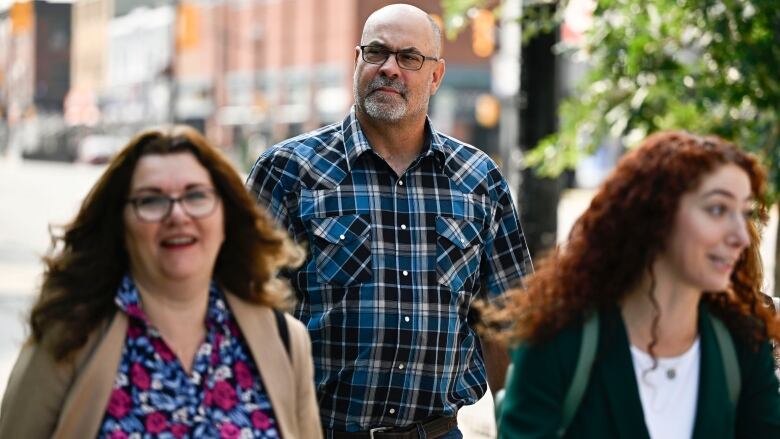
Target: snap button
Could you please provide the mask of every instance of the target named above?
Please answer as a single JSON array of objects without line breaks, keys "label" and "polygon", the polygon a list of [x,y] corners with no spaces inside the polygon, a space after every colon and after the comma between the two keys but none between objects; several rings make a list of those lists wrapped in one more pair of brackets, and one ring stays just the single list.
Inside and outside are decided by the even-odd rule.
[{"label": "snap button", "polygon": [[340,240],[345,240],[346,236],[345,238],[345,234],[344,236],[343,234],[339,236]]}]

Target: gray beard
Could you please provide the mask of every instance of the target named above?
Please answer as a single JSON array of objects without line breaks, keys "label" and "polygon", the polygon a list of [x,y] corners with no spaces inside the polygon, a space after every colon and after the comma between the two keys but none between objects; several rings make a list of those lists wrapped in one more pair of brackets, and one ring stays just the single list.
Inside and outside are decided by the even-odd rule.
[{"label": "gray beard", "polygon": [[370,95],[363,100],[363,109],[367,115],[374,119],[386,122],[398,122],[407,114],[407,104],[405,100],[399,104],[388,102],[383,102],[382,99],[375,95]]},{"label": "gray beard", "polygon": [[353,82],[353,95],[358,97],[357,108],[373,119],[390,123],[397,123],[407,114],[408,104],[405,98],[401,97],[401,102],[399,103],[384,101],[380,95],[372,94],[373,90],[381,86],[393,86],[392,81],[383,79],[380,77],[371,82],[367,88],[368,96],[362,96],[359,94],[357,81]]}]

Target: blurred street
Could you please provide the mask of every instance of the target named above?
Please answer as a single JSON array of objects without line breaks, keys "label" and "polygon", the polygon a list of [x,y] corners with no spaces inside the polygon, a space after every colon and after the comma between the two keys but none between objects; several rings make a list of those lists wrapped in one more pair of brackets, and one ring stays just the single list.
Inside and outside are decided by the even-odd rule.
[{"label": "blurred street", "polygon": [[64,223],[75,213],[81,200],[102,171],[102,167],[56,163],[0,159],[0,203],[3,213],[0,217],[0,395],[4,392],[8,374],[17,355],[20,344],[26,336],[23,323],[34,293],[38,287],[42,268],[40,258],[46,251],[50,243],[47,232],[49,224],[55,225]]},{"label": "blurred street", "polygon": [[[7,378],[22,342],[26,335],[23,323],[34,293],[39,285],[42,268],[40,258],[47,250],[50,242],[47,232],[49,225],[62,225],[74,215],[82,199],[103,170],[103,166],[78,165],[61,163],[11,160],[0,158],[0,205],[4,213],[0,216],[0,396],[4,392]],[[488,395],[476,404],[461,411],[459,416],[461,427],[467,439],[491,438],[495,436],[492,398]],[[565,236],[576,218],[588,205],[592,192],[585,190],[567,191],[562,198],[558,211],[559,236]],[[773,243],[776,239],[768,234],[764,238],[763,252],[766,272],[771,273],[774,265],[768,243]],[[770,233],[774,231],[777,218],[775,213],[767,229]]]}]

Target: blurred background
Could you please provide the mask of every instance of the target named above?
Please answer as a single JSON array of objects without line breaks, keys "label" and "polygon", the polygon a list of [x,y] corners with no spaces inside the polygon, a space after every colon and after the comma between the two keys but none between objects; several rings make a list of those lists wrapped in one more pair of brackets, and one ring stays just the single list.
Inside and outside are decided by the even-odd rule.
[{"label": "blurred background", "polygon": [[[186,123],[202,131],[246,173],[259,153],[278,141],[342,119],[352,104],[352,75],[362,24],[370,13],[391,1],[363,0],[0,0],[0,394],[24,336],[23,319],[40,280],[40,258],[49,248],[49,227],[66,223],[111,156],[142,128],[163,123]],[[775,0],[556,0],[421,0],[408,2],[428,11],[448,32],[442,53],[448,65],[442,86],[431,101],[430,116],[437,129],[481,148],[498,162],[515,192],[532,255],[536,257],[561,240],[621,154],[654,129],[678,128],[724,135],[758,154],[770,171],[770,199],[775,200],[780,179],[780,11]],[[765,290],[771,294],[777,278],[777,208],[773,208],[762,246],[766,273]],[[491,402],[480,402],[476,411],[464,411],[469,437],[490,437],[493,433]]]}]

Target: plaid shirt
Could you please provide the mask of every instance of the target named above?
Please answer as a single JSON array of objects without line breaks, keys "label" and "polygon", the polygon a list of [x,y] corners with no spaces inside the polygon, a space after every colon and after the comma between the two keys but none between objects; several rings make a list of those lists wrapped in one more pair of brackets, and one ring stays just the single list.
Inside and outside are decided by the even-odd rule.
[{"label": "plaid shirt", "polygon": [[400,177],[371,149],[353,111],[343,121],[280,143],[261,155],[248,177],[247,187],[299,243],[306,243],[310,254],[303,266],[289,276],[299,300],[294,315],[306,324],[312,337],[316,384],[323,426],[339,430],[360,431],[379,426],[405,426],[434,415],[454,416],[459,407],[476,402],[486,392],[486,372],[478,340],[467,319],[474,298],[494,299],[511,286],[517,286],[530,267],[530,259],[508,186],[493,161],[477,149],[435,131],[426,123],[427,148]]}]

